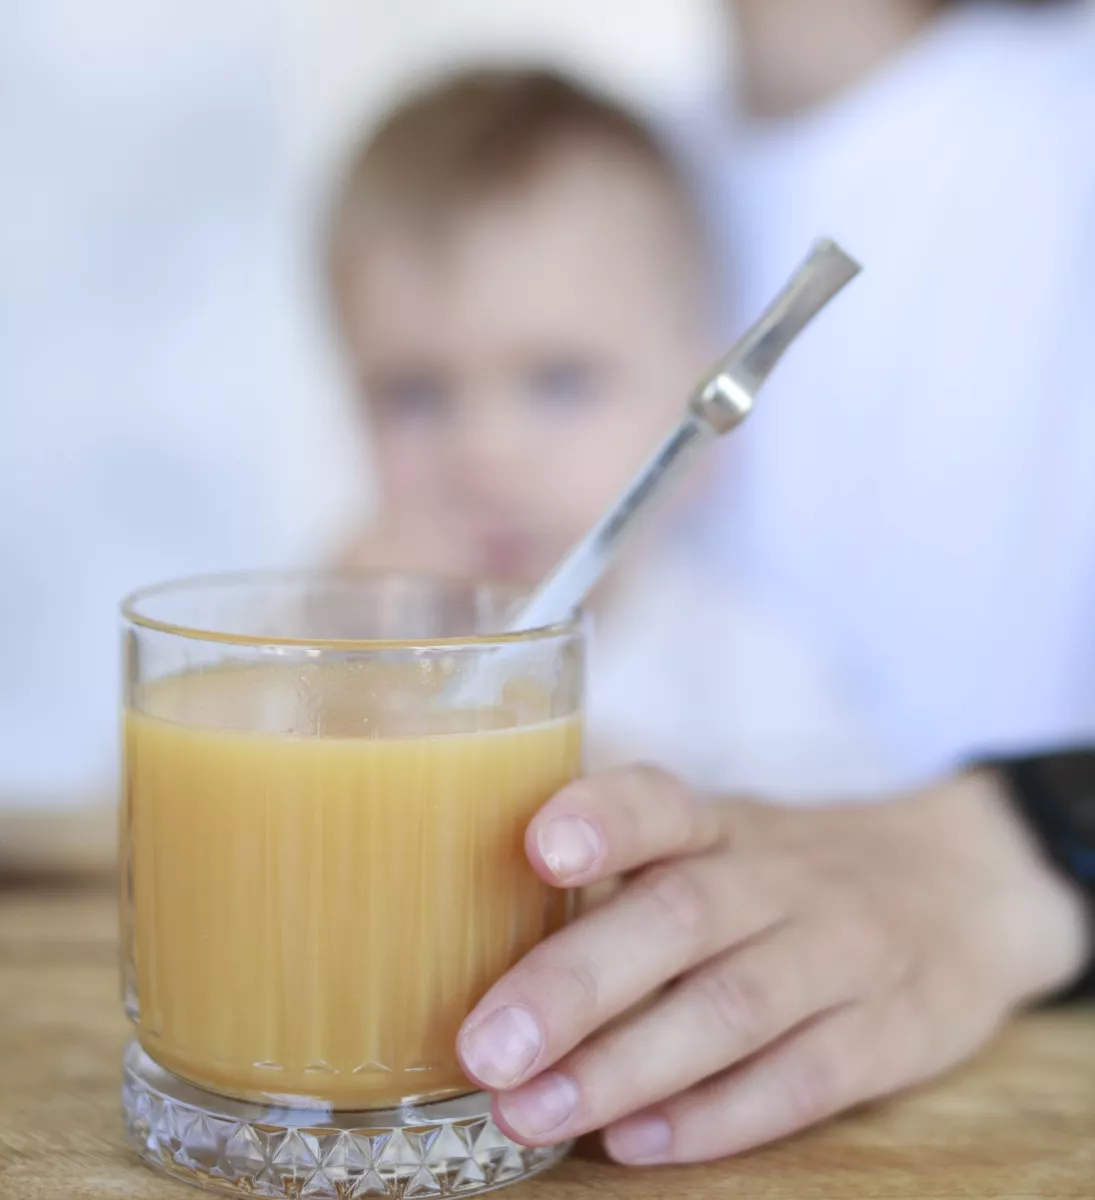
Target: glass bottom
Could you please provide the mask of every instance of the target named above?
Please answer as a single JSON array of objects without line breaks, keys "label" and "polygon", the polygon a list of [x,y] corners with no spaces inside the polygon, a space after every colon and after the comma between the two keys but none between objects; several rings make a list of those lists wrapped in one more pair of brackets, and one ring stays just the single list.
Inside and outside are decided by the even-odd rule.
[{"label": "glass bottom", "polygon": [[234,1101],[194,1086],[161,1068],[133,1041],[124,1054],[122,1098],[127,1135],[143,1160],[172,1176],[228,1195],[352,1200],[374,1196],[398,1198],[472,1196],[529,1178],[563,1158],[571,1143],[539,1148],[522,1147],[503,1134],[490,1117],[490,1097],[481,1092],[428,1104],[409,1104],[396,1109],[354,1112],[291,1108]]}]

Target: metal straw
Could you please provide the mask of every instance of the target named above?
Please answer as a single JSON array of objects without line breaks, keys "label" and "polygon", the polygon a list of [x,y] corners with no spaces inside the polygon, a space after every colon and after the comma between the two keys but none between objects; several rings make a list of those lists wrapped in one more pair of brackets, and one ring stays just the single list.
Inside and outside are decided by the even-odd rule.
[{"label": "metal straw", "polygon": [[604,574],[619,549],[654,501],[706,445],[738,426],[751,413],[756,395],[785,351],[813,318],[861,269],[833,240],[820,240],[786,286],[758,320],[698,384],[689,399],[681,421],[602,518],[550,573],[509,627],[512,632],[553,624],[566,619],[584,600]]},{"label": "metal straw", "polygon": [[[794,339],[839,291],[860,272],[860,266],[831,239],[819,240],[776,299],[692,391],[680,422],[592,530],[577,543],[537,589],[507,629],[511,633],[564,622],[593,590],[619,551],[621,545],[671,483],[704,447],[736,427],[751,413],[756,395]],[[480,669],[460,682],[455,696],[467,703],[481,690],[475,686]]]}]

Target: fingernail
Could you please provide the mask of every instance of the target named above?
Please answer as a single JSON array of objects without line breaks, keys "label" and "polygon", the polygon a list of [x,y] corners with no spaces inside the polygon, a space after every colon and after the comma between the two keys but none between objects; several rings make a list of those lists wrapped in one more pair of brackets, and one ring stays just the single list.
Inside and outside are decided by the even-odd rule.
[{"label": "fingernail", "polygon": [[496,1010],[460,1038],[460,1055],[469,1072],[487,1087],[504,1088],[513,1084],[531,1067],[543,1045],[543,1038],[538,1022],[526,1008],[511,1005]]},{"label": "fingernail", "polygon": [[606,1131],[604,1140],[609,1155],[620,1162],[634,1164],[651,1164],[665,1161],[670,1149],[672,1137],[670,1126],[664,1118],[653,1115],[641,1115],[619,1122]]},{"label": "fingernail", "polygon": [[516,1091],[505,1094],[498,1099],[498,1107],[505,1122],[518,1136],[536,1139],[551,1133],[571,1117],[579,1103],[579,1090],[574,1081],[566,1075],[549,1071]]},{"label": "fingernail", "polygon": [[559,879],[564,880],[583,874],[593,868],[602,852],[603,846],[601,838],[595,828],[585,819],[573,815],[549,821],[537,834],[537,844],[541,855],[550,869]]}]

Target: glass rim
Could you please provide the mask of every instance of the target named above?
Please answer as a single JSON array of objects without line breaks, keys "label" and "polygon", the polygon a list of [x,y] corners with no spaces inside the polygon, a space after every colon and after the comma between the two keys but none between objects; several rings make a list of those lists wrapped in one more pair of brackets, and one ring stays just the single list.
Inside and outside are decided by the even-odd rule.
[{"label": "glass rim", "polygon": [[248,569],[177,577],[132,590],[122,598],[119,605],[121,618],[131,626],[189,640],[244,647],[272,647],[350,651],[421,650],[525,644],[578,635],[583,631],[584,613],[578,608],[564,621],[513,631],[416,638],[333,638],[257,635],[224,631],[165,620],[140,612],[141,604],[150,599],[178,592],[207,588],[265,584],[271,587],[293,583],[301,585],[390,579],[453,587],[511,589],[519,595],[521,586],[489,580],[469,580],[437,573],[375,568],[330,569]]}]

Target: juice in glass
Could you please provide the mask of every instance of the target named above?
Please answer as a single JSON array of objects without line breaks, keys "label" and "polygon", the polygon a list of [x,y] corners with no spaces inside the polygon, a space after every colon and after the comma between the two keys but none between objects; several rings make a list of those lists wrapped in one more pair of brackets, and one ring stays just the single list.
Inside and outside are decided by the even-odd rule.
[{"label": "juice in glass", "polygon": [[[509,1144],[455,1058],[458,1025],[494,980],[567,918],[567,896],[540,882],[523,855],[524,831],[536,809],[581,771],[582,643],[577,624],[510,637],[490,634],[517,600],[487,589],[393,578],[242,576],[158,590],[129,603],[123,840],[126,994],[136,1036],[126,1059],[126,1103],[131,1135],[143,1155],[166,1169],[223,1190],[274,1195],[404,1194],[417,1173],[422,1194],[470,1194],[541,1169],[552,1155]],[[455,684],[490,656],[489,691],[469,702]]]}]

